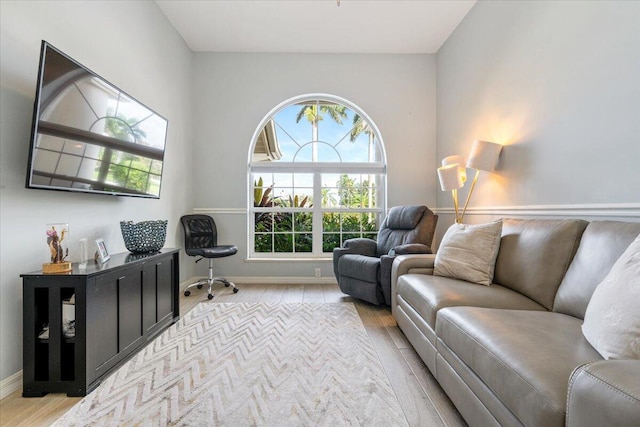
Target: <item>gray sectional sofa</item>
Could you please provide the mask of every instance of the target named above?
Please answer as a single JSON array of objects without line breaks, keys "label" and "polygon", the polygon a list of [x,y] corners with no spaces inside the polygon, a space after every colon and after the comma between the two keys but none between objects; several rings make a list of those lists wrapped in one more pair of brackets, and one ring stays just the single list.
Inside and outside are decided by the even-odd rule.
[{"label": "gray sectional sofa", "polygon": [[605,360],[584,338],[581,328],[586,308],[596,286],[607,274],[615,262],[640,232],[640,223],[607,221],[504,219],[492,286],[484,286],[433,274],[435,255],[402,255],[395,260],[392,272],[392,312],[399,326],[469,425],[474,426],[640,426],[640,360]]}]

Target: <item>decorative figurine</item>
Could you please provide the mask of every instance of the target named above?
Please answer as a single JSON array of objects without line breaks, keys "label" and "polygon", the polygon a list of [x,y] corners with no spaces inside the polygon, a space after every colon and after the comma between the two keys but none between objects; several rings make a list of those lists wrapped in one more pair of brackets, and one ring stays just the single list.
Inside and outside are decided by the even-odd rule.
[{"label": "decorative figurine", "polygon": [[61,244],[64,239],[67,232],[65,228],[61,232],[61,236],[58,236],[57,231],[53,225],[50,230],[47,230],[47,243],[50,249],[51,253],[51,263],[59,263],[63,262],[68,255],[68,247],[65,252]]},{"label": "decorative figurine", "polygon": [[72,270],[71,262],[65,261],[68,256],[68,248],[65,249],[62,244],[68,233],[68,226],[65,224],[54,224],[49,226],[46,232],[47,240],[46,240],[50,253],[50,262],[43,264],[43,273],[58,273],[67,272]]}]

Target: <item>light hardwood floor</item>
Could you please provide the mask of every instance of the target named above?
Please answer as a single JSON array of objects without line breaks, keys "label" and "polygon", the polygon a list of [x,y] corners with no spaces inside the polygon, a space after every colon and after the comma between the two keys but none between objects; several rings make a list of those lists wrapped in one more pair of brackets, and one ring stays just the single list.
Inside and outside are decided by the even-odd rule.
[{"label": "light hardwood floor", "polygon": [[[395,393],[411,426],[465,426],[464,421],[397,326],[388,307],[378,307],[356,300],[341,293],[336,285],[300,284],[274,285],[238,284],[240,291],[234,295],[230,289],[219,286],[214,287],[214,302],[293,302],[331,303],[354,302]],[[18,391],[0,401],[0,426],[48,426],[81,399],[70,398],[63,394],[50,394],[40,398],[21,398],[21,391]],[[206,289],[194,290],[190,297],[180,296],[180,306],[181,314],[185,314],[200,302],[207,301]]]}]

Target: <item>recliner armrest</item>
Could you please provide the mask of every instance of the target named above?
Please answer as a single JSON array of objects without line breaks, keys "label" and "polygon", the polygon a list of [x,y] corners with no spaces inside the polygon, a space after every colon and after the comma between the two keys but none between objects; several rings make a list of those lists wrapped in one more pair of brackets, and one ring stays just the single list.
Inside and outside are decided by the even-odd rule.
[{"label": "recliner armrest", "polygon": [[610,425],[619,427],[626,426],[640,426],[640,360],[605,360],[582,365],[576,368],[570,377],[568,390],[566,423],[566,427],[584,427]]},{"label": "recliner armrest", "polygon": [[341,256],[347,254],[356,254],[375,257],[377,245],[374,240],[365,238],[357,238],[345,240],[342,247],[333,249],[333,261],[334,275],[339,282],[338,262]]},{"label": "recliner armrest", "polygon": [[382,255],[380,258],[380,284],[385,302],[386,306],[391,304],[391,278],[392,266],[394,261],[396,257],[395,255]]},{"label": "recliner armrest", "polygon": [[352,239],[345,240],[342,247],[349,249],[349,253],[354,253],[367,256],[376,256],[377,244],[375,240],[364,238],[356,238]]},{"label": "recliner armrest", "polygon": [[393,248],[388,252],[390,256],[396,255],[419,254],[432,254],[431,248],[427,245],[419,243],[413,243],[407,244],[397,246]]}]

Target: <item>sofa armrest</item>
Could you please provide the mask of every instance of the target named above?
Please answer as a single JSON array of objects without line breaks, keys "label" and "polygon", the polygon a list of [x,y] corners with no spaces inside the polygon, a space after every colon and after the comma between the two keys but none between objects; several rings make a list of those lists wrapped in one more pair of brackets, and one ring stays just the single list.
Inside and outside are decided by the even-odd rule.
[{"label": "sofa armrest", "polygon": [[397,256],[409,254],[431,254],[432,252],[431,248],[427,245],[416,243],[400,245],[391,249],[387,255],[382,255],[380,258],[381,263],[380,274],[380,283],[385,300],[385,304],[390,305],[391,303],[391,291],[392,269],[394,261]]},{"label": "sofa armrest", "polygon": [[570,377],[568,390],[566,423],[567,427],[584,427],[609,425],[621,427],[626,426],[640,426],[640,360],[605,360],[582,365],[575,369]]},{"label": "sofa armrest", "polygon": [[398,277],[404,274],[432,274],[435,261],[435,254],[412,254],[410,255],[400,255],[395,258],[392,269],[392,284],[396,281]]},{"label": "sofa armrest", "polygon": [[395,302],[396,290],[398,277],[404,274],[433,274],[433,270],[435,261],[435,254],[415,254],[411,255],[400,255],[395,257],[391,271],[391,303],[392,313],[396,312],[395,311],[396,300]]}]

